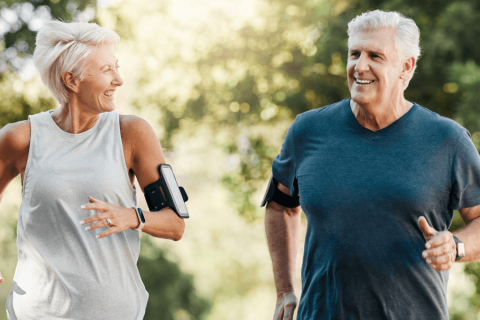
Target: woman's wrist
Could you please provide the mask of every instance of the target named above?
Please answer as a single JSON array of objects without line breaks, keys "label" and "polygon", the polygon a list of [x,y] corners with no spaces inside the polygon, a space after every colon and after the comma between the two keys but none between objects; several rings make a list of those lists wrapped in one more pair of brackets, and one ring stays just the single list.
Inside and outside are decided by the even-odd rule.
[{"label": "woman's wrist", "polygon": [[128,208],[129,211],[131,216],[131,222],[130,226],[131,229],[135,229],[139,227],[140,223],[140,222],[137,215],[135,208]]}]

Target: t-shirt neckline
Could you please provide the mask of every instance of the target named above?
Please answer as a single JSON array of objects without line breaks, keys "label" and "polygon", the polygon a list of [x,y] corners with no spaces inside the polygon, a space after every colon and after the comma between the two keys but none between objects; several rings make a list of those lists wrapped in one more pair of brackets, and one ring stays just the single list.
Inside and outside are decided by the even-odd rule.
[{"label": "t-shirt neckline", "polygon": [[410,102],[414,105],[403,115],[392,123],[386,127],[376,131],[371,130],[362,126],[358,121],[352,111],[350,104],[351,98],[344,100],[346,101],[345,106],[345,112],[347,112],[347,115],[350,120],[355,128],[363,133],[373,135],[381,135],[393,130],[397,127],[403,123],[415,112],[417,108],[417,104],[414,102]]}]

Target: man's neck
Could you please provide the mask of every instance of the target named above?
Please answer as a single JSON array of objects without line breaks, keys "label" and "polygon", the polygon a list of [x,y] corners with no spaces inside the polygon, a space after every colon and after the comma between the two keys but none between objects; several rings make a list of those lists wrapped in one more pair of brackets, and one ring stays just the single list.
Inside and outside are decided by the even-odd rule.
[{"label": "man's neck", "polygon": [[400,118],[409,111],[413,104],[409,102],[402,97],[399,102],[385,106],[361,105],[353,101],[353,99],[350,100],[350,106],[353,113],[360,125],[372,131],[377,131],[385,128]]}]

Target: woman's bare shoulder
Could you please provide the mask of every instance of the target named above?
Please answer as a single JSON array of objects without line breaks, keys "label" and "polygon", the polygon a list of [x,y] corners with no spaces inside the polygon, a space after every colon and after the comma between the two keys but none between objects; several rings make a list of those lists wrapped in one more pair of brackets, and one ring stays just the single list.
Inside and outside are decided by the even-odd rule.
[{"label": "woman's bare shoulder", "polygon": [[147,127],[151,128],[150,124],[144,119],[138,116],[132,115],[121,115],[120,113],[119,118],[121,128],[130,131],[141,130]]},{"label": "woman's bare shoulder", "polygon": [[1,153],[5,153],[10,154],[17,156],[24,152],[28,152],[29,147],[30,143],[31,125],[29,120],[25,120],[14,123],[11,123],[4,126],[0,131],[0,147]]},{"label": "woman's bare shoulder", "polygon": [[130,151],[130,155],[135,159],[141,159],[146,156],[164,160],[163,152],[159,140],[150,124],[144,119],[140,117],[132,115],[120,115],[120,125],[122,140],[124,144],[124,150]]},{"label": "woman's bare shoulder", "polygon": [[152,127],[146,120],[140,117],[133,115],[120,115],[119,119],[120,123],[120,127],[121,133],[126,139],[133,139],[133,140],[149,138],[153,138],[157,139]]}]

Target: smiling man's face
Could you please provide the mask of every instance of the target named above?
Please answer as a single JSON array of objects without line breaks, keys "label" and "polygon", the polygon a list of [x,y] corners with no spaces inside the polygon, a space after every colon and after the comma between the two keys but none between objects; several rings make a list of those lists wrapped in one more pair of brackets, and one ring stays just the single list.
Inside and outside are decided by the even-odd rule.
[{"label": "smiling man's face", "polygon": [[395,45],[395,40],[396,30],[392,28],[386,28],[367,32],[360,32],[349,37],[348,44],[349,48],[347,68],[348,84],[353,101],[361,105],[368,105],[372,106],[383,105],[391,100],[396,99],[401,95],[403,98],[403,92],[404,80],[402,76],[403,65],[399,55],[396,50]]}]

